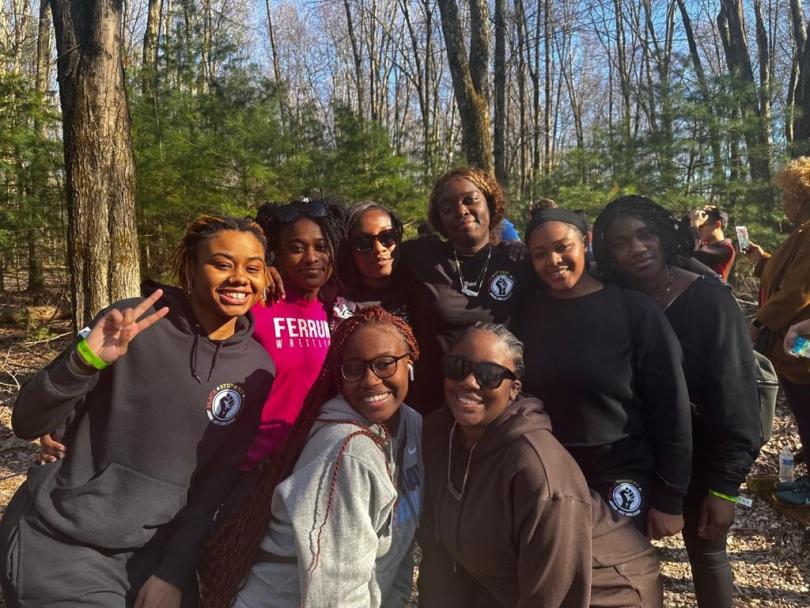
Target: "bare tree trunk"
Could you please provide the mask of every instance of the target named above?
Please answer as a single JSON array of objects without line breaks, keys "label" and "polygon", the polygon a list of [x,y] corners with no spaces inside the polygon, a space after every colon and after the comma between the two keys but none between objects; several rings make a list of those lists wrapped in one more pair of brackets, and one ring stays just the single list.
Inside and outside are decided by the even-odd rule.
[{"label": "bare tree trunk", "polygon": [[121,56],[121,2],[114,0],[81,1],[51,0],[58,55],[58,74],[63,120],[63,131],[68,209],[68,250],[74,323],[78,327],[111,302],[138,294],[140,281],[134,205],[134,179],[129,117]]},{"label": "bare tree trunk", "polygon": [[348,32],[351,44],[355,70],[354,76],[357,99],[357,113],[361,118],[365,118],[364,109],[364,82],[362,60],[358,43],[355,33],[353,19],[349,3],[349,0],[343,1],[346,16]]},{"label": "bare tree trunk", "polygon": [[552,47],[553,37],[551,23],[551,0],[545,0],[543,8],[544,38],[544,67],[545,71],[544,84],[544,133],[543,137],[544,143],[544,155],[543,174],[546,179],[550,177],[553,159],[552,158],[552,96],[553,64]]},{"label": "bare tree trunk", "polygon": [[507,85],[506,72],[506,27],[505,6],[506,0],[495,0],[495,50],[494,73],[495,120],[494,131],[494,151],[495,177],[504,188],[507,184],[506,155],[505,145],[506,133],[506,89]]},{"label": "bare tree trunk", "polygon": [[684,0],[677,0],[686,35],[692,62],[698,82],[698,86],[704,103],[709,111],[710,118],[707,122],[710,149],[712,153],[712,177],[715,185],[722,183],[724,175],[723,169],[720,138],[716,122],[712,118],[715,108],[711,95],[709,87],[695,40],[690,18],[687,11]]},{"label": "bare tree trunk", "polygon": [[806,47],[807,35],[801,0],[790,0],[791,22],[795,49],[791,67],[791,72],[786,99],[785,118],[785,130],[788,143],[793,143],[797,125],[796,106],[798,89],[802,78],[801,67],[802,56]]},{"label": "bare tree trunk", "polygon": [[469,61],[466,55],[463,33],[455,0],[438,0],[442,23],[442,28],[454,90],[454,94],[462,124],[463,146],[468,163],[488,172],[493,172],[493,145],[490,131],[489,116],[490,88],[488,82],[489,44],[488,9],[486,0],[470,0],[470,52]]},{"label": "bare tree trunk", "polygon": [[766,127],[763,123],[763,118],[757,95],[758,88],[755,82],[742,21],[742,7],[741,0],[721,0],[721,7],[717,19],[718,28],[723,42],[727,65],[730,73],[741,89],[739,94],[741,115],[748,124],[743,134],[746,141],[749,169],[752,179],[765,182],[770,181],[770,153]]},{"label": "bare tree trunk", "polygon": [[771,59],[767,33],[762,15],[761,0],[754,0],[755,24],[758,55],[760,84],[759,91],[759,113],[762,131],[763,143],[769,150],[771,142],[771,132],[770,128],[771,120],[771,91],[770,87],[771,73]]},{"label": "bare tree trunk", "polygon": [[161,0],[148,0],[148,5],[147,20],[143,44],[143,62],[142,69],[143,73],[142,90],[145,96],[150,97],[154,96],[156,87],[157,57],[157,47],[158,37],[161,27],[161,14],[162,4]]},{"label": "bare tree trunk", "polygon": [[[50,40],[51,24],[50,8],[47,0],[40,0],[39,12],[35,84],[36,90],[43,104],[47,102],[47,89],[50,76],[50,66],[51,44]],[[28,280],[28,289],[35,305],[40,303],[46,292],[42,268],[40,247],[41,235],[37,235],[38,224],[33,207],[30,203],[28,207],[31,212],[26,223],[27,228]],[[38,147],[35,152],[32,164],[32,186],[39,209],[46,205],[45,188],[48,170],[43,150]],[[47,135],[42,121],[38,115],[35,119],[35,130],[40,140],[44,141]]]}]

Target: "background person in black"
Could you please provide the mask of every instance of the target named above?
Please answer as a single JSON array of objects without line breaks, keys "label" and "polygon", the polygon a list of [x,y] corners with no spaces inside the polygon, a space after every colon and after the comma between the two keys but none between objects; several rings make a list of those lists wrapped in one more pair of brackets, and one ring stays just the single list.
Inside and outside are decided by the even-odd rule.
[{"label": "background person in black", "polygon": [[412,325],[423,354],[415,368],[415,380],[411,387],[411,400],[424,415],[438,408],[443,404],[441,360],[464,329],[478,322],[506,323],[510,317],[517,288],[531,273],[526,262],[513,259],[516,249],[524,250],[522,244],[503,244],[498,241],[506,201],[502,190],[492,177],[477,169],[459,168],[439,177],[429,199],[428,216],[432,225],[446,241],[435,239],[419,239],[401,244],[401,268],[410,292]]},{"label": "background person in black", "polygon": [[594,248],[601,275],[606,282],[623,284],[650,295],[664,311],[681,343],[684,356],[683,365],[693,409],[693,452],[692,477],[684,508],[685,523],[683,537],[689,555],[699,607],[731,608],[733,581],[726,550],[727,531],[734,519],[734,498],[758,454],[761,437],[754,359],[745,319],[729,289],[715,279],[703,277],[674,266],[677,255],[688,256],[694,246],[686,223],[680,223],[665,209],[641,196],[627,196],[613,201],[599,214],[594,227]]},{"label": "background person in black", "polygon": [[586,272],[587,225],[579,214],[560,209],[545,209],[536,214],[526,228],[526,239],[532,264],[544,286],[534,290],[519,304],[513,325],[517,336],[525,343],[525,391],[542,399],[552,422],[552,432],[576,459],[590,486],[600,493],[616,513],[633,518],[638,528],[655,539],[675,534],[683,527],[682,504],[688,483],[691,436],[687,393],[677,341],[661,312],[649,298],[638,293],[604,285]]}]

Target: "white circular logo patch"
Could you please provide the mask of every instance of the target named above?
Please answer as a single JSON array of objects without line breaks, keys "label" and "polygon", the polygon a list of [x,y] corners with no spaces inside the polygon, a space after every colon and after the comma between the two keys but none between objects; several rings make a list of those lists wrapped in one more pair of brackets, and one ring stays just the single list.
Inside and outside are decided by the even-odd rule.
[{"label": "white circular logo patch", "polygon": [[624,516],[633,517],[640,513],[642,505],[642,497],[641,488],[634,481],[628,480],[623,480],[615,483],[610,492],[610,497],[609,504],[615,511]]},{"label": "white circular logo patch", "polygon": [[242,406],[245,396],[243,389],[239,385],[231,384],[222,384],[212,391],[209,397],[207,407],[207,413],[210,420],[217,425],[228,425],[234,422]]},{"label": "white circular logo patch", "polygon": [[497,300],[502,301],[509,299],[513,291],[515,281],[511,274],[507,272],[502,271],[494,274],[490,280],[489,291],[491,297]]}]

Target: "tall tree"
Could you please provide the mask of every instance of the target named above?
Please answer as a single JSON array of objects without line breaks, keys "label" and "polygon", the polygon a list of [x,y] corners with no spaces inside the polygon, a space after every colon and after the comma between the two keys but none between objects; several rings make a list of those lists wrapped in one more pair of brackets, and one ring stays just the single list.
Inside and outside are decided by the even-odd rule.
[{"label": "tall tree", "polygon": [[493,146],[489,120],[490,102],[489,69],[490,52],[489,39],[489,12],[486,0],[469,0],[470,25],[469,59],[466,52],[464,36],[456,0],[438,0],[442,27],[455,98],[462,124],[462,144],[468,163],[489,172],[493,171]]},{"label": "tall tree", "polygon": [[68,254],[74,322],[78,327],[112,301],[136,295],[139,291],[140,276],[134,206],[134,178],[129,115],[121,55],[122,0],[51,0],[58,60],[57,65],[62,113],[68,211]]}]

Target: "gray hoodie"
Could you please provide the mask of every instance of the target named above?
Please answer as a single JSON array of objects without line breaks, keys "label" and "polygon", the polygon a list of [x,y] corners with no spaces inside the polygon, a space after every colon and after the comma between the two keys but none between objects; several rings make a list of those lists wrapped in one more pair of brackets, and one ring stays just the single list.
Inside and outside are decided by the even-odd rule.
[{"label": "gray hoodie", "polygon": [[[271,504],[272,520],[261,546],[262,551],[235,603],[235,608],[277,608],[306,606],[352,608],[403,607],[410,596],[413,569],[412,546],[420,515],[423,477],[421,455],[421,416],[407,405],[401,405],[398,432],[381,450],[369,437],[356,434],[346,443],[339,469],[335,475],[337,457],[348,436],[360,430],[359,424],[382,436],[382,428],[367,421],[339,395],[324,405],[292,474],[276,488]],[[334,475],[330,512],[325,514]]]}]

